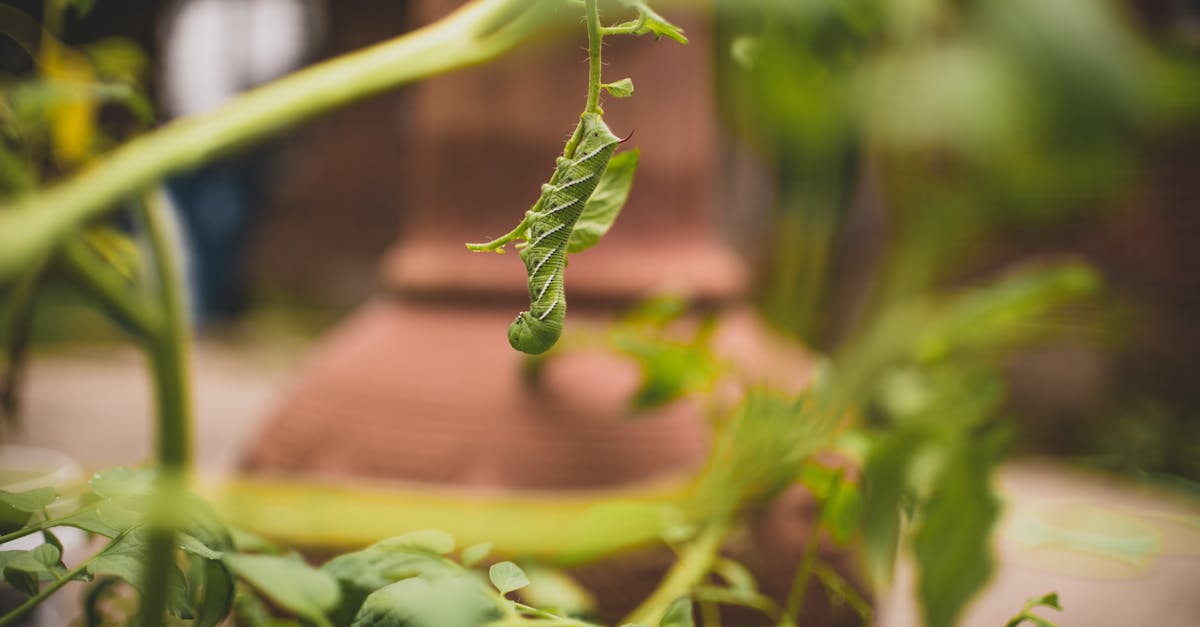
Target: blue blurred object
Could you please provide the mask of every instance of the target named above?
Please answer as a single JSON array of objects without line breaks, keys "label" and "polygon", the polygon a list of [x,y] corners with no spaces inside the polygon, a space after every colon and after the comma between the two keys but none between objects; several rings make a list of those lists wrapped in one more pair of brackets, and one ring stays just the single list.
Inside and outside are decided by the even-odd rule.
[{"label": "blue blurred object", "polygon": [[258,165],[268,160],[261,150],[252,153],[212,162],[194,171],[170,179],[167,183],[168,192],[177,209],[187,249],[189,262],[188,272],[193,320],[197,326],[234,318],[245,310],[247,303],[246,262],[257,210],[263,199],[261,180],[262,167]]}]

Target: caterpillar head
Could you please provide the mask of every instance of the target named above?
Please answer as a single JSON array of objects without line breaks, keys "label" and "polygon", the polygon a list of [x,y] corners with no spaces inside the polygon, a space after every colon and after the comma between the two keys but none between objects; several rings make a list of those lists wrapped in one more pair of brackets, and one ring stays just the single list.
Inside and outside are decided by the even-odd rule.
[{"label": "caterpillar head", "polygon": [[543,353],[550,349],[557,341],[561,335],[562,327],[562,319],[553,319],[539,320],[527,311],[519,313],[508,329],[508,339],[511,346],[515,349],[528,354],[535,355]]}]

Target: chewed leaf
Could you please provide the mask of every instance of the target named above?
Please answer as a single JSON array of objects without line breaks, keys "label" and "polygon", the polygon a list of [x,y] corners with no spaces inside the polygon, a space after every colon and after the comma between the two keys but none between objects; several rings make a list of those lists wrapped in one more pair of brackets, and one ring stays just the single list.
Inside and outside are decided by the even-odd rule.
[{"label": "chewed leaf", "polygon": [[624,78],[614,82],[602,85],[605,90],[611,95],[618,98],[628,98],[633,96],[634,92],[634,86],[631,78]]},{"label": "chewed leaf", "polygon": [[492,565],[489,571],[489,578],[496,587],[502,594],[506,594],[524,587],[530,584],[530,580],[521,568],[514,563],[505,561]]},{"label": "chewed leaf", "polygon": [[627,200],[639,161],[639,151],[635,149],[614,156],[610,161],[593,193],[587,202],[569,238],[567,247],[568,253],[577,253],[594,246],[611,227]]},{"label": "chewed leaf", "polygon": [[637,34],[653,33],[656,38],[666,36],[680,43],[687,44],[688,40],[684,34],[682,29],[668,21],[648,6],[644,0],[622,0],[623,4],[638,11],[642,25]]}]

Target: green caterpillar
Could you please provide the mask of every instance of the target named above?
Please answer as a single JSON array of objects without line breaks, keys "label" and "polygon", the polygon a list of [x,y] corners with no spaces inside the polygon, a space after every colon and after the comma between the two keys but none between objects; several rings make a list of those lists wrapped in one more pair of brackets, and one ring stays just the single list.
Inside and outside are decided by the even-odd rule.
[{"label": "green caterpillar", "polygon": [[514,349],[530,354],[540,354],[550,349],[560,337],[566,312],[566,303],[563,279],[569,237],[587,202],[595,190],[620,140],[615,136],[597,113],[588,112],[582,115],[576,135],[580,139],[572,158],[560,157],[550,182],[542,186],[541,196],[528,215],[527,245],[519,253],[526,266],[531,307],[518,315],[508,330],[509,343]]}]

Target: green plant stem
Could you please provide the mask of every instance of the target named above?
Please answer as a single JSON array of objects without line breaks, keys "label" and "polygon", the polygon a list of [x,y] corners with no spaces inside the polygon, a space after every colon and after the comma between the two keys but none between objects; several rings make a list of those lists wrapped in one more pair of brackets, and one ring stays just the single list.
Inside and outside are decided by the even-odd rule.
[{"label": "green plant stem", "polygon": [[602,113],[599,104],[602,68],[601,57],[603,34],[599,16],[598,0],[585,0],[586,17],[589,43],[589,76],[588,93],[585,111],[589,113]]},{"label": "green plant stem", "polygon": [[474,252],[503,252],[502,247],[509,242],[523,237],[531,219],[528,211],[525,218],[513,229],[508,233],[498,238],[486,243],[467,243],[465,247]]},{"label": "green plant stem", "polygon": [[[812,522],[812,527],[809,531],[801,561],[794,576],[784,610],[779,621],[780,627],[796,623],[803,607],[807,592],[808,583],[811,578],[817,561],[820,538],[820,532],[824,524],[829,509],[822,504],[820,512]],[[830,498],[843,488],[844,473],[839,471],[831,480],[824,493]]]},{"label": "green plant stem", "polygon": [[180,119],[119,147],[94,166],[53,187],[0,207],[0,280],[6,280],[69,233],[124,198],[150,186],[170,174],[185,171],[229,151],[355,101],[422,78],[485,61],[508,50],[551,19],[551,10],[561,0],[478,0],[460,8],[445,19],[385,43],[304,69],[263,87],[247,92],[210,114]]},{"label": "green plant stem", "polygon": [[144,567],[145,592],[141,610],[143,625],[161,624],[165,612],[169,572],[174,562],[176,504],[186,487],[191,463],[191,403],[187,352],[188,340],[187,316],[181,279],[182,265],[178,257],[181,247],[176,241],[171,209],[160,194],[150,193],[144,200],[142,213],[154,267],[155,286],[162,318],[160,332],[151,336],[147,347],[153,372],[156,414],[156,454],[158,469],[150,526],[149,557]]},{"label": "green plant stem", "polygon": [[726,535],[727,528],[724,523],[708,525],[695,540],[687,546],[669,572],[652,594],[639,605],[621,624],[630,623],[645,625],[658,625],[669,607],[675,600],[688,594],[701,579],[710,572],[718,551]]},{"label": "green plant stem", "polygon": [[519,611],[539,618],[534,624],[543,626],[558,625],[573,627],[597,627],[594,624],[566,617],[559,616],[550,612],[521,603],[516,601],[512,601],[512,607]]},{"label": "green plant stem", "polygon": [[159,332],[150,336],[148,349],[153,372],[156,412],[156,456],[159,466],[164,470],[188,472],[191,462],[191,398],[189,386],[188,342],[189,338],[182,272],[182,263],[178,256],[182,246],[177,242],[171,209],[160,195],[150,193],[145,201],[143,214],[150,251],[153,260],[158,306],[162,316]]},{"label": "green plant stem", "polygon": [[69,571],[41,590],[36,594],[14,609],[0,618],[0,627],[6,627],[16,624],[30,612],[65,585],[74,580],[86,570],[87,560]]},{"label": "green plant stem", "polygon": [[803,607],[807,592],[808,584],[816,561],[821,525],[820,516],[812,522],[812,527],[808,535],[801,560],[793,579],[785,607],[778,623],[779,627],[797,624],[799,613]]}]

